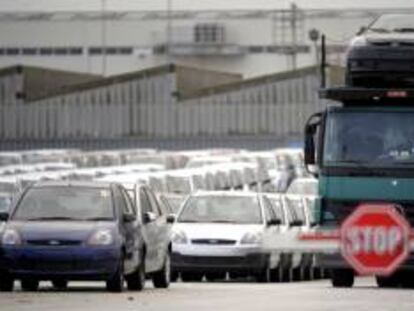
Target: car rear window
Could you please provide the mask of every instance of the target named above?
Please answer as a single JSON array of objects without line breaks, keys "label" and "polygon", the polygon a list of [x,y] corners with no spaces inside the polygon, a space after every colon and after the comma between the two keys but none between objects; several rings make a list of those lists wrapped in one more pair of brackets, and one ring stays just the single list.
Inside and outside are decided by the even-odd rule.
[{"label": "car rear window", "polygon": [[111,190],[104,188],[96,188],[74,187],[52,187],[32,188],[28,190],[20,201],[12,217],[13,220],[82,220],[86,221],[103,220],[109,220],[114,219],[114,211],[112,203]]}]

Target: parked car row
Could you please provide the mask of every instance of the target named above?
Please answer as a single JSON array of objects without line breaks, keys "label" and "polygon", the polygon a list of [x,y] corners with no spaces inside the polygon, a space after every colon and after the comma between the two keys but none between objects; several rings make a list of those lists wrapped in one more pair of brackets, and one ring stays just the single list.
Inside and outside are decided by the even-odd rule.
[{"label": "parked car row", "polygon": [[225,279],[228,272],[230,278],[249,277],[255,277],[257,281],[262,282],[308,279],[320,274],[320,269],[314,264],[314,253],[287,252],[282,248],[273,247],[271,251],[264,247],[264,241],[268,236],[283,235],[294,238],[298,233],[309,231],[314,226],[313,211],[315,196],[287,195],[230,191],[201,191],[192,194],[187,198],[178,211],[173,229],[172,242],[172,267],[174,278],[181,276],[182,281],[201,281],[204,276],[208,280]]}]

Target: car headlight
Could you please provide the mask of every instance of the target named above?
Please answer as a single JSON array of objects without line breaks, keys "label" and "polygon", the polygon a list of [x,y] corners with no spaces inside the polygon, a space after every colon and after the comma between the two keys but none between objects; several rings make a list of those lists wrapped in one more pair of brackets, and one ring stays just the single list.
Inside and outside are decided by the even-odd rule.
[{"label": "car headlight", "polygon": [[113,234],[110,230],[102,229],[93,233],[90,237],[88,241],[88,244],[94,246],[107,246],[113,244],[114,240]]},{"label": "car headlight", "polygon": [[188,241],[186,234],[182,231],[174,231],[172,235],[172,242],[176,244],[186,244]]},{"label": "car headlight", "polygon": [[351,41],[350,46],[352,47],[356,47],[367,46],[368,44],[368,42],[366,38],[361,36],[357,37],[356,37]]},{"label": "car headlight", "polygon": [[242,238],[240,242],[242,244],[261,244],[263,236],[261,232],[247,232]]},{"label": "car headlight", "polygon": [[2,237],[2,245],[13,246],[17,246],[22,244],[22,240],[19,233],[14,229],[5,229],[3,234]]}]

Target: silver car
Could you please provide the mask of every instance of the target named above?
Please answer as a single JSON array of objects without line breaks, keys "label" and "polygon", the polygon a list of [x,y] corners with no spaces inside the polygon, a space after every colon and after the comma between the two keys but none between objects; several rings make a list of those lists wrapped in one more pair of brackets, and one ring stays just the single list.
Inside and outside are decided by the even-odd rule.
[{"label": "silver car", "polygon": [[262,248],[263,236],[271,231],[276,234],[279,229],[280,219],[277,219],[271,208],[262,195],[254,192],[199,192],[190,196],[180,210],[173,228],[173,237],[172,268],[174,272],[181,273],[182,281],[200,281],[205,274],[207,281],[226,277],[226,272],[230,272],[230,277],[253,276],[260,282],[268,282],[277,277],[280,256],[276,253],[271,253]]}]

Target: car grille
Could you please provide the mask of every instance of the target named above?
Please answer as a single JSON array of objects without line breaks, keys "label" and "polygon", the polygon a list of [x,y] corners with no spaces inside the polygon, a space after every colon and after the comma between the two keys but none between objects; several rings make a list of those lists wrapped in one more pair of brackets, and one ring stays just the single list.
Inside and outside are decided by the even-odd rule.
[{"label": "car grille", "polygon": [[[345,201],[323,200],[322,217],[322,224],[341,224],[356,208],[359,204],[363,203],[367,203],[367,201]],[[414,226],[414,202],[389,202],[387,203],[397,204],[402,207],[402,214],[413,228]]]},{"label": "car grille", "polygon": [[232,245],[236,244],[236,242],[235,240],[219,239],[194,239],[190,241],[193,244],[198,244],[217,245]]},{"label": "car grille", "polygon": [[39,246],[59,247],[64,246],[77,246],[82,244],[82,241],[76,240],[69,240],[49,239],[42,239],[40,240],[27,240],[26,242],[28,245]]}]

